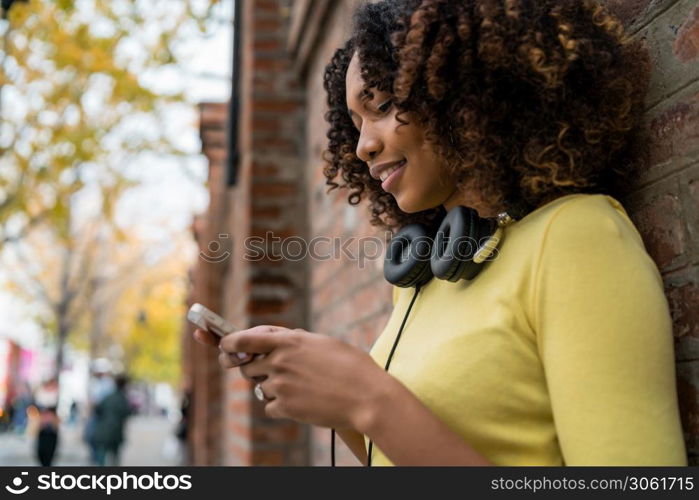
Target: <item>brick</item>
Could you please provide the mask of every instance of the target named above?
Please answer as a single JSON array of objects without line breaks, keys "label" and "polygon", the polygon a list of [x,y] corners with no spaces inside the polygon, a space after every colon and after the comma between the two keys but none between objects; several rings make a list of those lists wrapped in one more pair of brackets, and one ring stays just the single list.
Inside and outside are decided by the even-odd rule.
[{"label": "brick", "polygon": [[226,148],[222,147],[214,147],[205,150],[204,153],[209,161],[211,166],[220,166],[228,160],[228,154]]},{"label": "brick", "polygon": [[329,243],[316,244],[315,250],[317,257],[324,259],[318,261],[312,268],[312,288],[314,294],[322,292],[321,290],[335,280],[343,278],[345,273],[350,269],[342,265],[341,260],[332,258],[332,250]]},{"label": "brick", "polygon": [[293,154],[294,152],[298,150],[297,146],[294,140],[287,138],[266,134],[266,137],[255,137],[253,140],[253,147],[268,151],[273,151],[281,153]]},{"label": "brick", "polygon": [[690,168],[680,176],[680,187],[686,186],[687,189],[683,207],[686,216],[685,225],[690,243],[695,262],[699,261],[699,167],[699,163]]},{"label": "brick", "polygon": [[688,454],[696,460],[699,454],[699,361],[681,362],[677,364],[677,386],[681,418],[687,447]]},{"label": "brick", "polygon": [[643,18],[651,1],[652,0],[635,0],[631,1],[627,0],[607,0],[605,3],[611,12],[619,18],[626,26],[630,26],[637,22]]},{"label": "brick", "polygon": [[289,308],[293,303],[293,301],[289,301],[270,299],[255,299],[249,301],[249,306],[248,310],[251,315],[276,314],[280,314]]},{"label": "brick", "polygon": [[308,466],[312,464],[310,464],[308,447],[304,444],[300,446],[296,446],[288,451],[287,454],[286,465],[293,466]]},{"label": "brick", "polygon": [[331,335],[346,341],[347,326],[355,319],[358,306],[351,297],[346,300],[337,300],[320,315],[318,319],[318,324],[321,329],[320,333]]},{"label": "brick", "polygon": [[266,39],[258,40],[260,39],[254,41],[253,46],[253,50],[257,53],[263,52],[262,53],[279,51],[284,48],[280,40],[276,39]]},{"label": "brick", "polygon": [[255,99],[252,103],[252,109],[253,113],[265,112],[279,114],[294,112],[301,109],[301,103],[295,100],[270,99]]},{"label": "brick", "polygon": [[246,440],[249,440],[253,433],[251,428],[247,425],[243,425],[229,418],[226,425],[229,431],[242,438]]},{"label": "brick", "polygon": [[699,151],[699,92],[685,99],[677,100],[661,108],[660,112],[651,119],[649,128],[652,144],[651,163],[655,165],[683,156],[694,154]]},{"label": "brick", "polygon": [[252,219],[257,220],[269,218],[275,219],[280,217],[281,213],[281,207],[275,206],[260,207],[253,205],[252,209],[251,214]]},{"label": "brick", "polygon": [[200,117],[199,121],[201,129],[216,128],[224,128],[228,115],[228,103],[202,103],[200,106]]},{"label": "brick", "polygon": [[254,20],[253,31],[255,33],[274,32],[279,30],[282,26],[281,21],[277,18],[270,18],[262,19],[258,17]]},{"label": "brick", "polygon": [[[256,420],[262,418],[267,418],[264,408],[265,408],[265,404],[259,401],[255,398],[252,402],[252,411],[251,416],[253,419],[253,426],[256,425]],[[250,326],[255,326],[254,321]]]},{"label": "brick", "polygon": [[254,450],[252,454],[252,465],[257,466],[280,466],[285,464],[284,455],[283,451],[279,450],[274,451],[270,450],[261,451],[259,450]]},{"label": "brick", "polygon": [[685,63],[689,62],[695,59],[699,58],[699,5],[697,5],[687,17],[687,19],[678,32],[673,48],[675,55],[680,62]]},{"label": "brick", "polygon": [[[266,181],[270,179],[275,178],[280,174],[280,167],[272,162],[268,162],[260,165],[256,165],[253,171],[253,176],[254,182]],[[259,205],[258,200],[254,200],[253,206]]]},{"label": "brick", "polygon": [[274,93],[278,91],[278,82],[268,76],[263,79],[259,79],[255,80],[254,84],[254,88],[258,91],[262,93],[269,94]]},{"label": "brick", "polygon": [[268,426],[256,425],[253,429],[252,435],[255,442],[278,443],[292,443],[298,441],[301,436],[301,432],[300,425],[295,423],[290,422],[285,424]]},{"label": "brick", "polygon": [[228,408],[231,413],[236,414],[245,415],[250,412],[250,401],[237,401],[233,400],[228,402]]},{"label": "brick", "polygon": [[[287,64],[287,63],[274,58],[266,57],[258,57],[254,60],[254,67],[256,71],[270,73],[270,78],[273,77],[273,74],[284,70]],[[264,89],[268,91],[275,87],[267,87]]]},{"label": "brick", "polygon": [[672,192],[662,191],[659,193],[651,193],[641,201],[641,206],[633,210],[630,214],[643,239],[647,250],[662,272],[680,266],[684,264],[685,236],[682,221],[682,213],[678,196]]},{"label": "brick", "polygon": [[204,149],[209,149],[214,147],[225,148],[227,144],[227,133],[225,129],[218,128],[209,130],[202,134],[202,141]]},{"label": "brick", "polygon": [[679,90],[685,87],[699,76],[699,66],[695,64],[686,64],[681,61],[675,51],[675,44],[679,33],[678,29],[682,26],[691,21],[697,4],[695,0],[680,0],[659,15],[649,24],[638,33],[638,37],[647,41],[649,52],[653,66],[653,71],[651,75],[651,83],[647,100],[647,106],[653,107]]},{"label": "brick", "polygon": [[233,456],[237,461],[239,465],[252,465],[252,451],[248,448],[244,448],[237,445],[233,443],[228,443],[226,447],[229,454]]},{"label": "brick", "polygon": [[264,274],[257,274],[253,275],[251,282],[253,286],[256,285],[276,285],[288,287],[292,285],[292,283],[287,275],[273,274],[266,273]]},{"label": "brick", "polygon": [[266,118],[256,117],[252,119],[252,124],[251,126],[253,131],[267,131],[272,132],[279,133],[281,129],[281,124],[279,120],[274,118]]},{"label": "brick", "polygon": [[279,11],[281,6],[279,0],[257,0],[254,4],[254,8],[256,16],[258,12],[266,12],[273,13],[279,16]]},{"label": "brick", "polygon": [[283,269],[285,264],[283,260],[275,259],[266,256],[259,259],[254,260],[251,264],[251,266],[256,267],[263,269]]},{"label": "brick", "polygon": [[253,388],[251,382],[246,379],[242,377],[237,377],[231,382],[231,386],[233,390],[240,391],[249,391]]},{"label": "brick", "polygon": [[276,246],[281,246],[281,244],[284,240],[298,235],[298,230],[293,227],[283,227],[271,231],[269,226],[259,226],[253,225],[250,232],[250,236],[265,239],[269,236],[269,243],[271,244],[273,239],[278,242],[273,249],[276,254],[281,254],[281,250]]},{"label": "brick", "polygon": [[696,304],[699,304],[699,285],[693,282],[689,282],[679,286],[669,286],[666,291],[672,312],[673,321],[675,328],[674,333],[677,338],[688,336],[692,336],[699,339],[699,309]]},{"label": "brick", "polygon": [[283,196],[290,196],[298,193],[298,187],[293,184],[282,182],[255,182],[252,186],[252,197],[256,199],[259,198],[269,197],[271,198]]}]

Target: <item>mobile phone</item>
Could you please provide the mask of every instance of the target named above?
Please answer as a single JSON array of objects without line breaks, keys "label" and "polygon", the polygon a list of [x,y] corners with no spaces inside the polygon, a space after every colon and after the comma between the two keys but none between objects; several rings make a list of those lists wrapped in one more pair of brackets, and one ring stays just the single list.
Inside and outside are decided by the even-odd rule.
[{"label": "mobile phone", "polygon": [[[187,315],[188,320],[200,328],[212,332],[220,337],[222,337],[238,329],[229,322],[224,319],[220,316],[199,303],[195,303],[190,308]],[[248,353],[236,353],[237,357],[241,359],[248,357]],[[260,359],[265,357],[265,354],[255,354],[252,359]]]},{"label": "mobile phone", "polygon": [[224,319],[220,316],[199,303],[195,303],[190,308],[187,315],[188,320],[200,328],[206,330],[208,330],[221,337],[222,337],[236,330],[236,327]]},{"label": "mobile phone", "polygon": [[[214,333],[220,337],[223,337],[237,330],[237,328],[210,309],[200,304],[193,304],[187,313],[187,319],[203,330],[207,330]],[[235,354],[241,359],[245,359],[248,355],[244,352],[240,352]],[[264,358],[265,354],[255,354],[252,359]]]}]

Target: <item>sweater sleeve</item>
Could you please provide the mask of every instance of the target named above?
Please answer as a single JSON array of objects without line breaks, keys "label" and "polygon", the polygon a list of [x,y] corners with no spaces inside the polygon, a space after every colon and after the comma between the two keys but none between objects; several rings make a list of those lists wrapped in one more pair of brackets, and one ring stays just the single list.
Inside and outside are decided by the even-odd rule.
[{"label": "sweater sleeve", "polygon": [[541,246],[536,272],[533,313],[539,353],[545,373],[559,444],[566,465],[687,465],[677,398],[671,317],[658,270],[646,251],[636,229],[615,200],[601,196],[576,199],[561,206],[549,221]]}]

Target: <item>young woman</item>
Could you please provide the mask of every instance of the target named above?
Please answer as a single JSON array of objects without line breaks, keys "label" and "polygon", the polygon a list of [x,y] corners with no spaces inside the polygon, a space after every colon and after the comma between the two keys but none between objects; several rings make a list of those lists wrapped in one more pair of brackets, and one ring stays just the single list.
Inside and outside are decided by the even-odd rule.
[{"label": "young woman", "polygon": [[266,400],[266,414],[335,429],[362,463],[415,465],[687,465],[676,392],[671,320],[660,275],[617,197],[643,160],[640,120],[647,80],[647,64],[638,46],[630,42],[619,22],[597,3],[586,0],[392,0],[359,6],[350,40],[336,52],[325,73],[329,125],[326,175],[329,186],[349,189],[351,205],[369,198],[373,224],[396,230],[418,222],[429,232],[449,214],[466,206],[488,219],[507,211],[496,252],[472,279],[430,279],[415,286],[394,286],[394,312],[369,353],[322,334],[264,325],[227,335],[219,343],[208,331],[195,331],[197,340],[219,346],[221,366],[238,367],[246,378],[259,382],[255,392]]}]

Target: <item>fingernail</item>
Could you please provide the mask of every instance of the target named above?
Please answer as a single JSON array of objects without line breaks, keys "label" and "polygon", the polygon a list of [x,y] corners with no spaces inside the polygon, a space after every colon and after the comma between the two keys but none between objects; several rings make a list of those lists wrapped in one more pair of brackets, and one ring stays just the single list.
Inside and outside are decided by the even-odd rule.
[{"label": "fingernail", "polygon": [[238,354],[237,352],[237,357],[240,359],[244,359],[248,357],[248,353],[239,352]]}]

